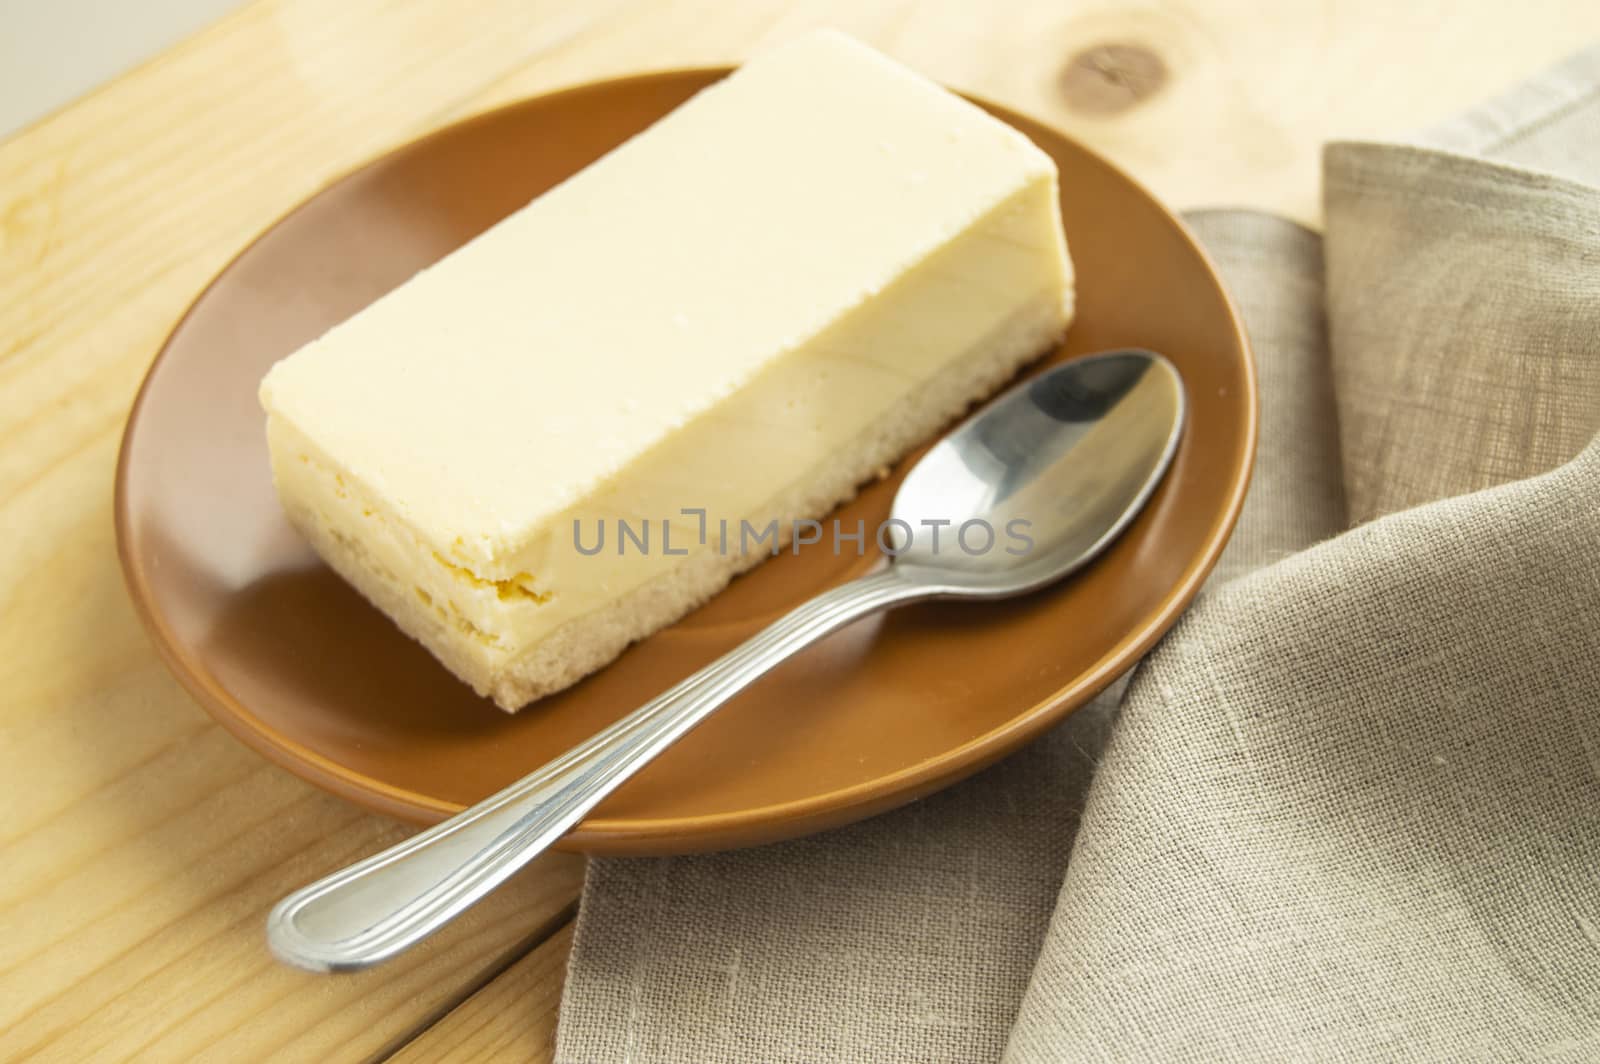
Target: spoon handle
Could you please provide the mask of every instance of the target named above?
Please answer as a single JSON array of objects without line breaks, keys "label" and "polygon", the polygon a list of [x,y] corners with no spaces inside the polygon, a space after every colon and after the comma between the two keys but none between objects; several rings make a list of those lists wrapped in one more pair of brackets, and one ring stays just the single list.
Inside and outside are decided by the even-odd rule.
[{"label": "spoon handle", "polygon": [[737,693],[806,645],[863,616],[933,592],[899,577],[891,567],[829,590],[806,602],[730,652],[583,743],[496,794],[433,827],[285,897],[268,917],[268,941],[276,954],[289,963],[314,970],[358,970],[385,959],[420,941],[472,905],[560,838],[615,789]]}]

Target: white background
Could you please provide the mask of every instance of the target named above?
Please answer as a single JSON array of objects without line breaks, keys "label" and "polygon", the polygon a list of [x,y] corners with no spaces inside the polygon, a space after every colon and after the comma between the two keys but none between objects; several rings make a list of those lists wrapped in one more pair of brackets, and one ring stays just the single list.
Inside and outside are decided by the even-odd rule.
[{"label": "white background", "polygon": [[0,139],[19,130],[153,56],[236,6],[241,0],[0,0]]}]

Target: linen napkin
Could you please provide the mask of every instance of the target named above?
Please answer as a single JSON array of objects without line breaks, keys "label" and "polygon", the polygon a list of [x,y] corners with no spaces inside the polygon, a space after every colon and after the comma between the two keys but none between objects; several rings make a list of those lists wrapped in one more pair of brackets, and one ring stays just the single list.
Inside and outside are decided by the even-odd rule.
[{"label": "linen napkin", "polygon": [[754,850],[668,859],[594,860],[589,867],[562,1007],[556,1058],[565,1062],[1342,1059],[1600,1060],[1600,440],[1600,228],[1600,47],[1407,144],[1334,143],[1325,153],[1325,238],[1265,214],[1213,210],[1188,217],[1237,296],[1260,363],[1263,422],[1256,478],[1236,535],[1205,593],[1132,678],[1014,757],[946,793],[845,830]]}]

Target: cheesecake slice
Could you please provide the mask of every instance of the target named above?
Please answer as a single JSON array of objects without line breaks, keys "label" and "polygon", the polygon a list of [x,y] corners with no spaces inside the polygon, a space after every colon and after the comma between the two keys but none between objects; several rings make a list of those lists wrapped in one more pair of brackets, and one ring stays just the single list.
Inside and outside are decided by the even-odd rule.
[{"label": "cheesecake slice", "polygon": [[331,566],[472,688],[511,711],[574,682],[693,609],[776,548],[775,539],[717,534],[722,524],[787,535],[796,520],[821,517],[1060,339],[1072,313],[1072,276],[1060,224],[1056,168],[1022,133],[846,36],[818,31],[760,55],[612,152],[272,368],[261,385],[275,485],[290,519]]}]

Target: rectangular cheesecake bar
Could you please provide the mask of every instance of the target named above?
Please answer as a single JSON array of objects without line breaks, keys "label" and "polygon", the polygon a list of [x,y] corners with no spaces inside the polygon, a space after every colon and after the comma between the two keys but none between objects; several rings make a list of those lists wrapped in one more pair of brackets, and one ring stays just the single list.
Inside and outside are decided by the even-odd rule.
[{"label": "rectangular cheesecake bar", "polygon": [[[1018,131],[844,35],[817,31],[760,55],[626,143],[273,367],[261,385],[275,485],[290,519],[329,564],[464,681],[508,711],[573,683],[705,601],[770,550],[699,539],[702,519],[790,529],[796,519],[819,518],[1059,340],[1072,315],[1072,287],[1053,162]],[[656,528],[649,550],[619,538],[619,521]],[[671,522],[670,554],[661,542],[661,522]]]}]

